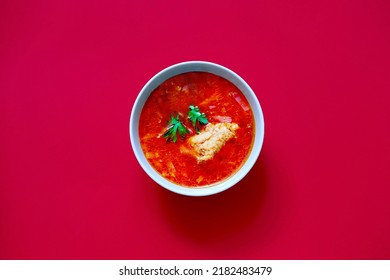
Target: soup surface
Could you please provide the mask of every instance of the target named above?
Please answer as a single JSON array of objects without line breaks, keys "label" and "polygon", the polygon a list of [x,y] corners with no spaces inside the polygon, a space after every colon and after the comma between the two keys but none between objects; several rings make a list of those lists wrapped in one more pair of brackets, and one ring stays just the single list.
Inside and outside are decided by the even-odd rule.
[{"label": "soup surface", "polygon": [[174,183],[182,186],[193,187],[208,186],[223,180],[233,175],[244,162],[249,154],[252,146],[254,135],[254,124],[253,115],[247,100],[235,85],[225,79],[210,73],[202,72],[189,72],[172,77],[164,82],[152,92],[144,105],[140,116],[139,129],[139,135],[142,148],[147,159],[157,172]]}]

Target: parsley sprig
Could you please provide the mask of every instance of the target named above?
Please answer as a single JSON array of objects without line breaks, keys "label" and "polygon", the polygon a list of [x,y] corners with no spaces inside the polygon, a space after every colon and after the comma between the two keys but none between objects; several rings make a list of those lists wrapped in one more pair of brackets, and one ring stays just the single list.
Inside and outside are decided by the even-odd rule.
[{"label": "parsley sprig", "polygon": [[208,123],[208,120],[205,114],[201,112],[200,111],[198,107],[193,105],[190,105],[189,107],[188,118],[191,122],[197,133],[201,133],[200,132],[198,125],[199,124],[200,124],[204,125]]},{"label": "parsley sprig", "polygon": [[[168,125],[164,134],[163,135],[164,138],[167,138],[167,141],[171,141],[174,143],[176,143],[179,135],[183,139],[187,133],[188,135],[190,132],[185,125],[180,119],[180,115],[178,113],[175,118],[172,114],[169,121],[168,120]],[[190,104],[188,114],[188,119],[192,125],[195,129],[197,133],[200,133],[199,125],[204,125],[208,123],[208,120],[205,114],[201,112],[197,106],[191,105]]]},{"label": "parsley sprig", "polygon": [[185,135],[189,133],[188,129],[185,126],[180,120],[180,115],[178,114],[175,118],[172,114],[170,119],[168,122],[168,126],[166,131],[163,136],[165,138],[167,138],[167,141],[173,141],[175,144],[177,140],[177,135],[178,133],[180,137],[184,138]]}]

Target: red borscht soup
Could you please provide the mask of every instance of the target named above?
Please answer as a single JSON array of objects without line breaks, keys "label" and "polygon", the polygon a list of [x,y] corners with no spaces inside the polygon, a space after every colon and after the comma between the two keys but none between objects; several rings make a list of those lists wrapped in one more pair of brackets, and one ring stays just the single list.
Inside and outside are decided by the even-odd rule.
[{"label": "red borscht soup", "polygon": [[190,72],[175,76],[165,81],[151,93],[144,105],[140,116],[139,127],[139,136],[144,155],[156,171],[175,184],[188,187],[196,187],[209,186],[229,178],[243,165],[251,150],[254,138],[255,129],[252,111],[248,102],[245,97],[235,85],[220,76],[205,72]]}]

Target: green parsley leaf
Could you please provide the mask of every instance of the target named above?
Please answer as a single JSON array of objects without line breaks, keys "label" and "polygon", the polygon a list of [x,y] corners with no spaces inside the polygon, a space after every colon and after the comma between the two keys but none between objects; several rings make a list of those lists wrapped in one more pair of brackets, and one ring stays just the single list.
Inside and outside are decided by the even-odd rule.
[{"label": "green parsley leaf", "polygon": [[198,123],[202,125],[204,125],[208,123],[208,120],[205,114],[201,112],[200,111],[198,107],[193,105],[190,105],[189,108],[188,117],[196,131],[197,133],[201,132],[199,130]]},{"label": "green parsley leaf", "polygon": [[175,143],[177,140],[177,133],[182,137],[183,137],[190,132],[188,130],[180,120],[180,116],[178,114],[176,118],[172,115],[171,114],[171,118],[168,122],[167,130],[166,131],[163,136],[165,138],[167,138],[167,141],[172,141]]}]

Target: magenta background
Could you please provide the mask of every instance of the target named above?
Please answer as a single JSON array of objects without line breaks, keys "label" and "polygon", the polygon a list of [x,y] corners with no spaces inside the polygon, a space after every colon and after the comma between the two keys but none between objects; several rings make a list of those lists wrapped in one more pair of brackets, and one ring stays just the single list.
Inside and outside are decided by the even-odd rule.
[{"label": "magenta background", "polygon": [[[154,1],[0,1],[0,259],[390,259],[390,17],[390,2],[385,0],[359,1]],[[141,169],[130,147],[128,126],[131,109],[139,90],[155,73],[172,64],[187,60],[205,60],[221,64],[240,74],[254,89],[263,108],[266,124],[264,145],[258,162],[244,180],[230,190],[212,197],[194,198],[176,195],[157,186]]]}]

